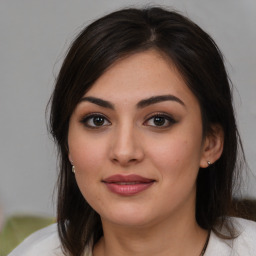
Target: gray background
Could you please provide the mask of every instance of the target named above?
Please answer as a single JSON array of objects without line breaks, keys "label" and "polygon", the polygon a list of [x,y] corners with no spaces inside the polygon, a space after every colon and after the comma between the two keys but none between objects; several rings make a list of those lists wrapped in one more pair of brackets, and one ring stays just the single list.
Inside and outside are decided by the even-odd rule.
[{"label": "gray background", "polygon": [[256,107],[255,103],[256,89],[255,83],[256,79],[256,0],[203,0],[151,1],[99,0],[92,1],[86,0],[54,0],[1,0],[0,7],[0,33],[1,37],[0,50],[0,120],[1,124],[0,141],[0,205],[5,216],[16,213],[25,213],[54,215],[54,201],[52,196],[56,179],[56,162],[55,150],[46,129],[45,108],[51,93],[55,79],[69,43],[82,27],[104,14],[121,7],[134,5],[139,6],[151,3],[169,6],[181,11],[210,33],[224,53],[230,76],[236,88],[234,96],[238,120],[245,151],[251,171],[247,172],[245,181],[243,185],[243,195],[256,198],[255,176],[256,172]]}]

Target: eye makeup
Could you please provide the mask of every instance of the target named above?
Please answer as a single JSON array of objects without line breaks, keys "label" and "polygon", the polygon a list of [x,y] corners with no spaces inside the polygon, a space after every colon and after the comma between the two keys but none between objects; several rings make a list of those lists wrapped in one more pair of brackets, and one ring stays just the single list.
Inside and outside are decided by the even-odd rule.
[{"label": "eye makeup", "polygon": [[94,129],[98,129],[107,126],[111,125],[111,123],[106,116],[100,113],[89,113],[80,119],[80,123],[81,123],[87,128]]},{"label": "eye makeup", "polygon": [[143,125],[150,126],[162,129],[165,128],[167,128],[178,122],[171,116],[172,115],[162,112],[158,112],[150,114],[143,123]]}]

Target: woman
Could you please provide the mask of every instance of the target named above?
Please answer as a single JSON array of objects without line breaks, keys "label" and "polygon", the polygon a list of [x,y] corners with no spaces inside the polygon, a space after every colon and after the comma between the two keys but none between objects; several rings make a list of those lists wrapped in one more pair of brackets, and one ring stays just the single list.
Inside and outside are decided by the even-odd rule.
[{"label": "woman", "polygon": [[57,233],[56,226],[51,226],[33,235],[10,255],[148,255],[196,255],[255,255],[256,224],[242,219],[228,217],[232,212],[232,195],[234,186],[240,140],[235,121],[228,78],[219,49],[209,35],[192,22],[178,13],[158,8],[140,9],[127,9],[115,12],[96,21],[83,30],[73,43],[61,68],[51,100],[51,111],[50,124],[52,134],[57,143],[60,155],[60,168],[58,184],[58,192]]}]

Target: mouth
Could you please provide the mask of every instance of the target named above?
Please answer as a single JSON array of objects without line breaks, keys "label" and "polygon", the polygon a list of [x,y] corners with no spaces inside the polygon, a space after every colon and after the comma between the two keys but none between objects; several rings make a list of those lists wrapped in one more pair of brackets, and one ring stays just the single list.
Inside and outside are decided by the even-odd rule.
[{"label": "mouth", "polygon": [[102,181],[110,191],[116,194],[124,196],[129,196],[137,194],[147,189],[153,185],[155,181],[154,179],[150,179],[137,175],[114,175],[107,178]]}]

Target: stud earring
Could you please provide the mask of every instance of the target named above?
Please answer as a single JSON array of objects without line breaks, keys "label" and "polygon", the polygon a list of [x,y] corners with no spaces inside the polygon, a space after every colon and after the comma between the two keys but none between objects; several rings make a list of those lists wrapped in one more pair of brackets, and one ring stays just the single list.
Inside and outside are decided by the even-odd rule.
[{"label": "stud earring", "polygon": [[76,166],[72,165],[72,171],[75,175],[75,167]]},{"label": "stud earring", "polygon": [[209,161],[207,161],[208,166],[210,166],[212,163]]}]

